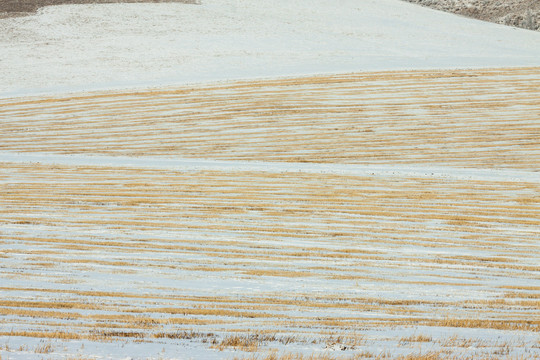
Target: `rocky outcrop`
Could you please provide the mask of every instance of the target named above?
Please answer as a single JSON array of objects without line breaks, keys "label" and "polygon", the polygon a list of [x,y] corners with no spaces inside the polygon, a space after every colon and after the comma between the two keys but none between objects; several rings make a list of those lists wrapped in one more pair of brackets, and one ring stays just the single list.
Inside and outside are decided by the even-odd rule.
[{"label": "rocky outcrop", "polygon": [[127,3],[146,2],[176,2],[194,4],[198,4],[200,0],[0,0],[0,17],[23,15],[34,12],[41,7],[54,5],[71,4],[82,4],[105,3],[114,3],[123,2]]},{"label": "rocky outcrop", "polygon": [[536,0],[403,0],[439,10],[455,13],[469,17],[491,22],[538,31],[540,30],[540,1]]}]

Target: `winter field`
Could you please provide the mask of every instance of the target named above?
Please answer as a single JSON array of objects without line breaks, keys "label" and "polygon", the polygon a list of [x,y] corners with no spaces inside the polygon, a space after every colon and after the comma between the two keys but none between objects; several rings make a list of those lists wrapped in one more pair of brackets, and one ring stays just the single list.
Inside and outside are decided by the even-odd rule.
[{"label": "winter field", "polygon": [[265,359],[280,360],[385,359],[540,359],[540,34],[461,18],[393,0],[361,1],[344,0],[341,7],[323,0],[278,1],[270,9],[252,1],[208,1],[198,4],[120,4],[47,7],[30,16],[0,19],[0,271],[0,359]]},{"label": "winter field", "polygon": [[2,100],[2,244],[2,339],[3,359],[38,355],[43,358],[129,356],[228,358],[283,351],[327,358],[377,358],[416,354],[478,358],[539,358],[539,312],[540,153],[539,149],[540,73],[538,67],[506,70],[386,72],[223,83],[198,87],[181,87],[139,92],[105,92]]}]

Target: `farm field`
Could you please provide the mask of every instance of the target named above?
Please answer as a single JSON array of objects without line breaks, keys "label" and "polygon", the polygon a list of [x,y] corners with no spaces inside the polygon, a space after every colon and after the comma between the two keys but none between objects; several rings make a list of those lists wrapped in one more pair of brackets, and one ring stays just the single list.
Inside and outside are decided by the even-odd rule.
[{"label": "farm field", "polygon": [[466,70],[388,71],[218,82],[195,85],[6,98],[0,98],[0,354],[2,359],[172,358],[185,359],[281,358],[344,359],[407,358],[540,359],[540,122],[540,67]]}]

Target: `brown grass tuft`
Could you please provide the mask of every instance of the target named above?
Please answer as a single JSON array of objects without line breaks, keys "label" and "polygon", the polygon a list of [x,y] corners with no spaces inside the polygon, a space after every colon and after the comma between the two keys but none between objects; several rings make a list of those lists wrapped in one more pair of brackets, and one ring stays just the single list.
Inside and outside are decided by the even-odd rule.
[{"label": "brown grass tuft", "polygon": [[421,335],[412,335],[408,337],[402,337],[399,342],[400,345],[403,345],[411,343],[420,342],[430,342],[432,341],[432,337],[431,336]]},{"label": "brown grass tuft", "polygon": [[38,354],[48,354],[54,351],[54,349],[51,343],[41,343],[40,342],[34,351]]},{"label": "brown grass tuft", "polygon": [[247,352],[253,352],[258,350],[260,342],[257,336],[251,335],[228,335],[218,343],[213,345],[212,348],[215,348],[221,351],[225,349],[230,348]]}]

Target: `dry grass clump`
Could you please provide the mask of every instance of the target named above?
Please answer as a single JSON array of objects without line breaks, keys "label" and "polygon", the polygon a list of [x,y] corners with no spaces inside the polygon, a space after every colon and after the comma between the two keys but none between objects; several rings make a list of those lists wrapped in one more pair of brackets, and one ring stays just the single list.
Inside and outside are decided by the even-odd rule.
[{"label": "dry grass clump", "polygon": [[44,331],[8,331],[6,332],[0,332],[0,336],[15,336],[37,338],[59,339],[66,340],[79,340],[87,338],[90,339],[97,339],[91,336],[86,338],[84,335],[73,332],[53,331],[48,332]]},{"label": "dry grass clump", "polygon": [[260,341],[256,335],[230,335],[227,336],[219,342],[216,341],[216,344],[212,345],[212,347],[221,351],[225,349],[230,348],[247,352],[253,352],[258,350],[260,343]]},{"label": "dry grass clump", "polygon": [[363,359],[365,358],[366,359],[376,358],[376,355],[370,351],[364,350],[354,354],[354,360]]},{"label": "dry grass clump", "polygon": [[344,357],[334,356],[327,353],[306,355],[298,353],[287,353],[279,354],[276,352],[270,352],[269,354],[263,355],[258,354],[247,357],[234,357],[233,360],[343,360],[354,359],[350,357]]},{"label": "dry grass clump", "polygon": [[439,340],[438,343],[443,347],[456,347],[467,348],[473,346],[477,347],[482,347],[486,345],[484,340],[465,338],[460,338],[457,334],[450,337]]},{"label": "dry grass clump", "polygon": [[97,334],[99,338],[100,337],[105,339],[112,338],[136,338],[140,339],[145,338],[146,334],[142,332],[124,331],[102,331]]},{"label": "dry grass clump", "polygon": [[416,354],[411,354],[403,356],[396,357],[395,359],[398,360],[432,360],[449,359],[451,359],[446,356],[442,356],[444,355],[440,352],[427,352],[429,353],[421,354],[422,353]]},{"label": "dry grass clump", "polygon": [[447,318],[442,320],[431,322],[437,326],[464,328],[486,328],[502,330],[514,330],[537,331],[540,329],[540,320],[506,320],[472,319]]},{"label": "dry grass clump", "polygon": [[540,299],[540,293],[534,293],[516,292],[507,292],[503,295],[507,298],[513,298],[532,299]]},{"label": "dry grass clump", "polygon": [[430,342],[432,341],[432,337],[431,336],[423,335],[412,335],[408,337],[402,337],[399,342],[400,345],[403,345],[411,343],[420,342]]},{"label": "dry grass clump", "polygon": [[[190,340],[199,338],[206,339],[211,338],[215,338],[215,334],[211,333],[205,333],[197,332],[190,330],[192,331],[179,331],[171,333],[160,332],[153,335],[154,338],[158,338],[159,339],[163,338],[172,339],[179,339]],[[202,341],[205,342],[207,341]]]},{"label": "dry grass clump", "polygon": [[444,359],[449,360],[457,360],[460,358],[454,357],[449,357],[441,352],[431,352],[414,354],[410,354],[402,356],[394,357],[387,352],[382,352],[378,355],[365,351],[360,352],[352,355],[334,355],[327,352],[316,354],[305,355],[300,353],[287,353],[279,354],[275,351],[264,355],[258,354],[247,357],[234,357],[233,360],[357,360],[369,358],[378,360],[381,359],[409,360],[440,360]]},{"label": "dry grass clump", "polygon": [[325,341],[327,349],[334,349],[338,348],[343,351],[346,350],[353,350],[361,345],[365,344],[365,336],[358,334],[359,335],[347,336],[340,335],[336,336],[332,336]]},{"label": "dry grass clump", "polygon": [[52,345],[51,343],[42,343],[38,344],[34,351],[35,353],[40,354],[47,354],[51,353],[55,350]]},{"label": "dry grass clump", "polygon": [[[470,356],[462,354],[460,355],[449,355],[448,352],[442,351],[431,351],[424,353],[415,353],[401,356],[393,357],[389,357],[395,360],[490,360],[499,359],[499,357],[495,357],[491,355],[472,355]],[[522,357],[515,359],[523,360],[528,358]],[[503,359],[507,360],[510,358],[506,357]],[[382,359],[380,356],[375,359]]]},{"label": "dry grass clump", "polygon": [[213,339],[212,342],[212,347],[220,350],[221,351],[227,348],[231,348],[251,352],[257,351],[261,345],[274,342],[275,343],[280,343],[284,345],[287,345],[291,343],[298,343],[303,341],[299,337],[290,335],[284,336],[277,336],[275,333],[267,334],[260,332],[242,335],[228,335],[220,341]]}]

